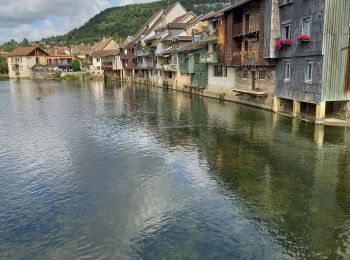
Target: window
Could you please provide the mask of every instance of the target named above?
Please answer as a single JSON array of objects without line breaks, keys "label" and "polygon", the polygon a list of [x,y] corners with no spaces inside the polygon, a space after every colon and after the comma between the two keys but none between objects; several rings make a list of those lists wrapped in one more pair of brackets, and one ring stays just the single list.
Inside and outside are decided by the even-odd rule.
[{"label": "window", "polygon": [[283,39],[288,39],[292,38],[291,35],[291,25],[290,23],[288,24],[283,25],[282,32]]},{"label": "window", "polygon": [[36,64],[39,64],[39,59],[40,58],[36,57]]},{"label": "window", "polygon": [[286,61],[285,64],[285,81],[289,81],[290,80],[291,70],[291,63],[290,61]]},{"label": "window", "polygon": [[97,66],[97,70],[100,70],[102,68],[99,66]]},{"label": "window", "polygon": [[245,70],[244,69],[242,77],[243,79],[247,79],[248,77],[248,72],[249,71]]},{"label": "window", "polygon": [[312,83],[313,79],[314,69],[314,61],[310,60],[309,59],[306,63],[305,81],[307,83]]},{"label": "window", "polygon": [[305,18],[304,20],[303,18],[302,29],[302,33],[303,35],[307,34],[305,35],[310,35],[311,29],[311,18]]},{"label": "window", "polygon": [[227,70],[226,66],[222,65],[215,65],[214,68],[214,77],[227,77]]},{"label": "window", "polygon": [[259,79],[265,79],[266,77],[266,71],[262,70],[259,70]]},{"label": "window", "polygon": [[195,63],[198,64],[200,60],[200,54],[195,54],[194,57]]},{"label": "window", "polygon": [[100,62],[100,59],[96,59],[96,62]]}]

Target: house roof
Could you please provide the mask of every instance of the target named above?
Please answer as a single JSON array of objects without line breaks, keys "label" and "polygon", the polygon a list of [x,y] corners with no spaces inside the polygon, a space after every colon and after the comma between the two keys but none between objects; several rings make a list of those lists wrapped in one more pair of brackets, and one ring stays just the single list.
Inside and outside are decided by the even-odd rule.
[{"label": "house roof", "polygon": [[222,8],[223,13],[224,13],[238,7],[251,1],[253,0],[237,0],[236,3],[233,4],[223,9]]},{"label": "house roof", "polygon": [[2,56],[6,58],[9,54],[9,52],[6,52],[0,51],[0,56]]},{"label": "house roof", "polygon": [[33,47],[19,47],[14,50],[7,55],[7,57],[27,56],[31,56],[31,55],[34,51],[38,49],[44,53],[44,54],[49,55],[49,54],[39,47],[35,46],[31,46]]},{"label": "house roof", "polygon": [[87,54],[91,48],[91,46],[87,45],[72,45],[71,49],[71,53],[75,55],[83,54]]},{"label": "house roof", "polygon": [[108,44],[112,41],[115,41],[111,38],[105,38],[99,42],[92,47],[89,52],[90,54],[94,52],[95,51],[97,51],[104,50]]},{"label": "house roof", "polygon": [[[70,49],[66,47],[53,47],[55,48],[51,48],[44,50],[51,56],[72,56],[71,52],[70,54]],[[56,48],[57,50],[57,55],[56,52]]]},{"label": "house roof", "polygon": [[104,50],[96,51],[92,52],[91,56],[95,58],[99,58],[111,56],[117,55],[119,53],[119,49],[117,50]]}]

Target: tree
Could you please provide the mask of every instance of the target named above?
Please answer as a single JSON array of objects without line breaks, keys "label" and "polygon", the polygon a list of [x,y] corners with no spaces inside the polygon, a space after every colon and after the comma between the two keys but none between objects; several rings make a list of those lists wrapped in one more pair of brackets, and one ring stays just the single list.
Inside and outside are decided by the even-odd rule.
[{"label": "tree", "polygon": [[24,38],[20,45],[23,47],[30,47],[31,45],[29,41],[27,40],[29,39]]},{"label": "tree", "polygon": [[76,59],[74,59],[71,63],[71,67],[73,71],[80,71],[80,62]]},{"label": "tree", "polygon": [[0,56],[0,74],[7,74],[8,72],[8,66],[7,59],[2,56]]}]

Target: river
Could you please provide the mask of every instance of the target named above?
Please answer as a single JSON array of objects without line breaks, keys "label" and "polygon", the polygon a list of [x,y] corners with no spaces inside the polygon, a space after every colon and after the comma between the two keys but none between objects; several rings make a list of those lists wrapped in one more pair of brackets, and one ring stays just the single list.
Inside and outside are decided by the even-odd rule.
[{"label": "river", "polygon": [[350,129],[317,126],[254,108],[169,90],[139,85],[121,85],[116,83],[40,81],[0,81],[0,259],[295,259],[350,258]]}]

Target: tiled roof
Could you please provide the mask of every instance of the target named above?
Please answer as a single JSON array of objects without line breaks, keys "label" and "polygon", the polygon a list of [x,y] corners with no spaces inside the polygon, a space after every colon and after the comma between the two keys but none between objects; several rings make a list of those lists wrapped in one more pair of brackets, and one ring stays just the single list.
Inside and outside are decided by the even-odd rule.
[{"label": "tiled roof", "polygon": [[49,55],[45,51],[40,48],[36,46],[31,46],[33,47],[19,47],[14,50],[7,55],[7,57],[25,56],[30,56],[34,51],[38,49],[42,51],[44,54]]},{"label": "tiled roof", "polygon": [[117,55],[119,53],[119,49],[117,50],[105,50],[95,51],[90,55],[95,58],[99,58],[111,56]]},{"label": "tiled roof", "polygon": [[71,53],[75,55],[83,54],[83,55],[87,53],[88,53],[89,49],[90,51],[91,46],[87,45],[73,45],[71,48]]},{"label": "tiled roof", "polygon": [[[55,48],[51,48],[44,50],[51,56],[72,56],[72,54],[70,52],[69,48],[63,47],[57,47]],[[56,52],[56,48],[57,50],[57,55]]]}]

